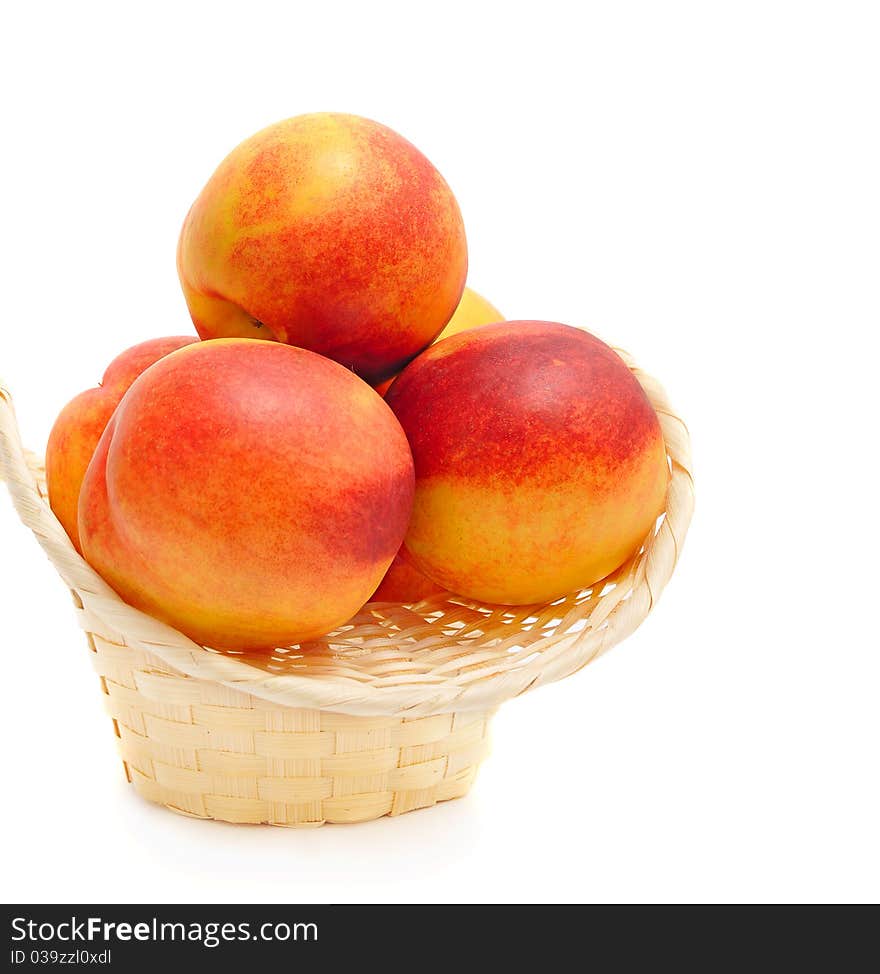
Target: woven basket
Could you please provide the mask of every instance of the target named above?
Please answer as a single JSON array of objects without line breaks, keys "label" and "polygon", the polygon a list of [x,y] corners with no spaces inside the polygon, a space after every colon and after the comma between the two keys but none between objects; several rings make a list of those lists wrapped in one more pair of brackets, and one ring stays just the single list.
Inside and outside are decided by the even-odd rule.
[{"label": "woven basket", "polygon": [[22,520],[33,532],[73,594],[78,621],[86,636],[129,781],[142,796],[183,814],[224,821],[299,826],[362,821],[424,807],[466,794],[487,751],[487,726],[492,713],[503,701],[577,671],[631,633],[648,614],[672,573],[692,515],[693,491],[687,429],[670,407],[662,388],[618,350],[645,390],[660,418],[672,470],[665,514],[637,554],[601,583],[547,605],[515,608],[480,604],[449,596],[434,597],[412,606],[371,603],[343,628],[317,641],[258,655],[215,651],[199,646],[174,629],[127,605],[79,556],[47,504],[42,462],[22,449],[9,392],[0,384],[0,469]]}]

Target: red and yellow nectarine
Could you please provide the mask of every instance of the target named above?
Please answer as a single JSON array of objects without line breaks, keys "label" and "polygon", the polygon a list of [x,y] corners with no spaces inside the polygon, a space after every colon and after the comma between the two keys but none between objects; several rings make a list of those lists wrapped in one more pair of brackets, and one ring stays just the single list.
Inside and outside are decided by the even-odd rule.
[{"label": "red and yellow nectarine", "polygon": [[404,548],[417,567],[445,589],[483,601],[506,604],[542,603],[598,581],[619,566],[645,539],[663,508],[669,473],[663,438],[656,413],[635,378],[614,350],[586,332],[558,323],[527,321],[490,325],[452,336],[426,350],[399,375],[386,397],[409,438],[416,470],[416,494]]},{"label": "red and yellow nectarine", "polygon": [[331,360],[285,344],[226,338],[192,345],[164,358],[133,383],[110,420],[85,477],[79,504],[79,528],[85,558],[127,602],[179,628],[197,642],[220,647],[264,649],[314,638],[345,622],[362,606],[378,584],[402,542],[411,509],[414,470],[405,435],[385,403],[364,381]]},{"label": "red and yellow nectarine", "polygon": [[440,332],[459,303],[467,271],[466,241],[460,211],[448,184],[423,154],[394,131],[369,119],[344,114],[320,113],[300,116],[272,125],[243,142],[220,164],[186,217],[178,245],[178,272],[192,318],[202,338],[237,337],[270,339],[303,347],[334,359],[375,384],[396,373]]}]

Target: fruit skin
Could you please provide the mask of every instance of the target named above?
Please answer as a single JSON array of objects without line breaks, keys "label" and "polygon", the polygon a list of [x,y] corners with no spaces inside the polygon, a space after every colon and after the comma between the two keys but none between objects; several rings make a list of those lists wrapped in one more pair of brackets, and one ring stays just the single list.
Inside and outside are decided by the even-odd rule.
[{"label": "fruit skin", "polygon": [[456,335],[429,348],[398,377],[386,398],[407,434],[416,466],[416,494],[404,547],[417,568],[449,591],[483,601],[506,604],[547,602],[605,577],[638,548],[662,511],[669,475],[663,439],[657,416],[641,387],[615,352],[591,334],[556,322],[523,321],[490,325]]},{"label": "fruit skin", "polygon": [[399,551],[378,587],[368,601],[372,602],[411,603],[420,601],[433,595],[443,593],[444,589],[426,576],[409,560],[405,548]]},{"label": "fruit skin", "polygon": [[81,553],[77,520],[77,512],[80,489],[86,470],[108,421],[122,397],[134,380],[147,368],[172,351],[199,340],[194,337],[175,336],[150,340],[136,345],[117,356],[108,367],[99,386],[80,393],[64,407],[51,430],[46,451],[46,476],[50,506],[76,548]]},{"label": "fruit skin", "polygon": [[[395,558],[382,582],[369,601],[412,603],[446,591],[422,573],[406,556],[406,552],[403,548]],[[487,324],[503,321],[504,317],[490,302],[473,289],[466,287],[454,314],[434,343],[438,342],[451,335]],[[384,397],[396,377],[392,378],[375,387],[377,392]]]},{"label": "fruit skin", "polygon": [[396,373],[443,329],[460,300],[467,272],[466,238],[458,204],[442,176],[414,145],[380,123],[353,115],[321,113],[295,117],[268,127],[234,148],[213,174],[186,217],[178,244],[178,272],[193,322],[202,338],[235,337],[270,339],[303,347],[333,358],[374,384]]},{"label": "fruit skin", "polygon": [[[452,317],[433,343],[435,343],[455,334],[491,323],[503,321],[504,317],[489,301],[471,288],[466,287],[457,308]],[[377,392],[382,396],[386,394],[395,377],[393,377],[375,387]]]},{"label": "fruit skin", "polygon": [[485,298],[473,289],[466,287],[454,314],[435,341],[435,343],[458,333],[488,324],[504,321],[504,316]]},{"label": "fruit skin", "polygon": [[79,508],[79,524],[85,557],[127,602],[171,624],[202,644],[239,649],[275,647],[314,638],[347,621],[374,591],[402,542],[411,509],[414,480],[412,461],[405,436],[390,410],[368,385],[339,365],[305,350],[270,342],[230,339],[199,343],[171,354],[133,383],[108,425],[84,480]]}]

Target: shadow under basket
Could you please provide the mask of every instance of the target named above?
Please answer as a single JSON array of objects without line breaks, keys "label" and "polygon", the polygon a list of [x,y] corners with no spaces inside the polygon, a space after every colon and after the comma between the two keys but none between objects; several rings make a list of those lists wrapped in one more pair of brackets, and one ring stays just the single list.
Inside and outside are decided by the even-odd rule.
[{"label": "shadow under basket", "polygon": [[409,606],[371,602],[347,625],[315,642],[259,654],[221,652],[197,645],[177,631],[126,604],[77,553],[47,503],[42,461],[22,448],[9,391],[0,383],[0,468],[22,521],[31,529],[72,592],[80,625],[85,632],[129,781],[141,796],[185,815],[228,822],[300,826],[363,821],[410,811],[466,794],[488,749],[488,719],[503,701],[576,672],[630,634],[650,612],[673,571],[691,519],[694,496],[688,433],[660,386],[617,349],[650,398],[662,425],[671,472],[664,513],[637,553],[604,581],[546,605],[517,607],[485,605],[445,594]]}]

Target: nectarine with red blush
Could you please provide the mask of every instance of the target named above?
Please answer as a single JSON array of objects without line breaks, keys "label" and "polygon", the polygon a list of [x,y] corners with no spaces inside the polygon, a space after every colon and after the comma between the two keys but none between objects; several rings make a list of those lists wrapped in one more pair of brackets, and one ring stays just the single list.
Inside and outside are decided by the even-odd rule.
[{"label": "nectarine with red blush", "polygon": [[269,339],[298,346],[329,356],[375,384],[395,374],[442,330],[459,303],[467,272],[466,240],[459,206],[443,177],[416,147],[388,127],[362,117],[334,112],[298,116],[267,127],[236,147],[212,175],[185,219],[178,245],[178,272],[192,319],[202,338],[233,337]]},{"label": "nectarine with red blush", "polygon": [[362,380],[330,359],[284,344],[243,339],[222,339],[194,344],[164,358],[133,382],[107,426],[86,474],[79,502],[79,529],[85,558],[127,602],[172,625],[200,643],[223,648],[271,648],[314,638],[344,623],[358,611],[378,585],[402,542],[411,509],[414,481],[412,459],[404,433],[386,403]]},{"label": "nectarine with red blush", "polygon": [[452,336],[430,347],[403,371],[385,397],[407,434],[415,463],[416,487],[413,511],[404,549],[418,569],[449,591],[491,603],[524,604],[546,602],[597,582],[623,563],[647,537],[663,509],[669,473],[660,423],[644,391],[620,357],[600,340],[582,330],[552,322],[520,321],[489,325]]}]

